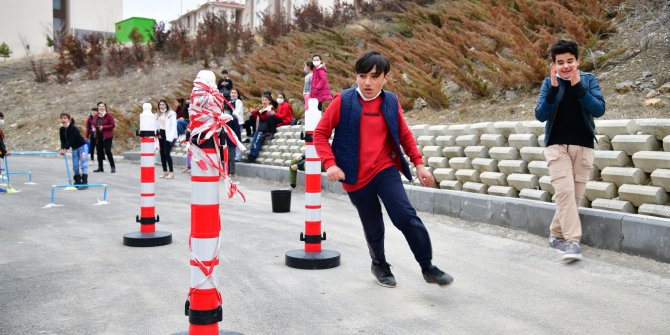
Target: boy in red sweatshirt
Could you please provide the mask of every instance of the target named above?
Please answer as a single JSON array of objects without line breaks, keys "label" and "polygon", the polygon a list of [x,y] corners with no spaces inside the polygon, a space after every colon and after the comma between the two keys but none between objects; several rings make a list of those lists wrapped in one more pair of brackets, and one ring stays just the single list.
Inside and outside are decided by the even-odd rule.
[{"label": "boy in red sweatshirt", "polygon": [[[397,98],[392,92],[382,90],[390,71],[390,61],[379,52],[371,51],[358,59],[355,65],[357,88],[350,88],[337,95],[327,109],[314,132],[314,141],[318,155],[322,159],[329,181],[342,181],[345,190],[359,213],[372,260],[371,270],[380,286],[395,287],[396,281],[385,258],[384,247],[384,223],[379,199],[381,199],[392,222],[404,235],[416,260],[421,267],[425,282],[448,286],[454,279],[432,264],[432,249],[429,235],[423,223],[410,203],[399,175],[400,170],[410,181],[412,177],[409,167],[402,154],[403,149],[417,169],[417,176],[423,186],[433,186],[434,177],[425,167],[413,136],[403,117],[402,110]],[[332,146],[327,142],[335,129]]]}]

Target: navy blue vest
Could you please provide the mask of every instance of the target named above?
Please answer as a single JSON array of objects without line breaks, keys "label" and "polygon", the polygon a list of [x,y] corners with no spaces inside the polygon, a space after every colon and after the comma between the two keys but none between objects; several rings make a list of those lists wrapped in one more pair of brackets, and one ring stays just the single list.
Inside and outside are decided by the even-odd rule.
[{"label": "navy blue vest", "polygon": [[[362,105],[359,99],[359,95],[355,88],[351,88],[343,91],[341,95],[341,104],[339,125],[336,127],[332,144],[332,148],[336,161],[337,166],[341,168],[345,174],[344,183],[353,184],[357,183],[360,145],[360,122],[362,114]],[[399,155],[402,167],[402,172],[408,180],[412,180],[412,177],[409,166],[402,153],[399,137],[398,110],[399,103],[397,98],[393,93],[386,91],[382,91],[380,96],[383,100],[381,106],[381,111],[389,131],[393,138],[396,149],[396,154]]]}]

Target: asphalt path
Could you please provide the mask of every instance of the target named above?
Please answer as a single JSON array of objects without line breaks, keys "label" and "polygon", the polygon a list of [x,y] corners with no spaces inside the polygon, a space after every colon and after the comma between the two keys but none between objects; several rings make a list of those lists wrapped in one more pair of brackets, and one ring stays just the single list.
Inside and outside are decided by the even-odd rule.
[{"label": "asphalt path", "polygon": [[[387,221],[386,256],[399,283],[395,289],[377,286],[370,272],[370,261],[357,214],[345,195],[322,194],[322,221],[329,240],[322,242],[325,249],[341,252],[341,266],[326,270],[297,270],[284,265],[285,252],[304,247],[298,239],[304,225],[304,189],[293,191],[291,213],[272,213],[270,191],[287,186],[251,178],[236,179],[248,200],[221,198],[222,237],[219,281],[223,298],[223,321],[220,330],[248,334],[621,334],[670,334],[670,265],[614,252],[584,247],[585,260],[565,266],[542,238],[511,229],[420,213],[432,237],[435,264],[454,276],[455,282],[447,288],[425,283],[402,235]],[[99,188],[76,191],[56,190],[55,203],[62,206],[49,207],[52,184],[66,181],[63,159],[15,156],[10,161],[12,170],[32,170],[34,185],[24,184],[26,176],[14,176],[12,185],[21,192],[0,195],[0,334],[173,334],[188,331],[188,318],[183,313],[189,287],[190,180],[178,171],[174,180],[156,179],[158,230],[172,232],[173,244],[150,248],[135,248],[122,245],[122,234],[140,230],[134,218],[139,212],[139,165],[119,161],[116,173],[89,173],[89,183],[108,183],[107,204],[101,204],[103,193]]]}]

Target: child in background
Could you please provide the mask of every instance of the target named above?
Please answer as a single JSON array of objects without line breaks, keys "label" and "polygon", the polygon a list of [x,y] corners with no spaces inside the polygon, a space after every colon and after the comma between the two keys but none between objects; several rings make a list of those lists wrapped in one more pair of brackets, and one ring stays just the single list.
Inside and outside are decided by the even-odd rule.
[{"label": "child in background", "polygon": [[[60,113],[60,120],[61,125],[59,132],[61,145],[60,154],[64,155],[68,149],[72,148],[72,159],[74,175],[74,185],[76,186],[84,184],[88,184],[88,172],[87,168],[88,152],[88,146],[85,139],[81,135],[79,130],[75,125],[74,119],[68,113]],[[76,187],[79,189],[84,189],[88,187]]]}]

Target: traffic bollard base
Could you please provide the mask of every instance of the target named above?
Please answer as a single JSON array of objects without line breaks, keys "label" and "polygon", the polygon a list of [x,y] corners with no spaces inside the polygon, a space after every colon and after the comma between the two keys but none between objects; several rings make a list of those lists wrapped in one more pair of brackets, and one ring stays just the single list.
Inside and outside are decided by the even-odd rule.
[{"label": "traffic bollard base", "polygon": [[[218,333],[218,335],[244,335],[243,333],[228,331],[220,330]],[[186,331],[187,332],[181,332],[173,334],[171,335],[190,335],[190,332]]]},{"label": "traffic bollard base", "polygon": [[123,240],[123,244],[127,246],[136,247],[150,247],[166,245],[172,243],[172,237],[171,233],[167,232],[159,231],[155,231],[157,232],[149,233],[133,232],[124,234]]},{"label": "traffic bollard base", "polygon": [[306,252],[301,249],[297,250],[291,250],[285,253],[285,264],[290,267],[300,269],[316,270],[317,269],[327,269],[336,267],[340,265],[340,253],[336,251],[323,249],[321,252]]}]

